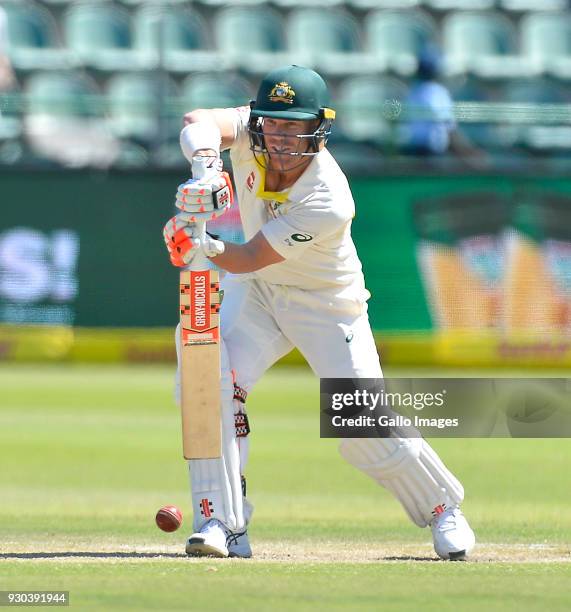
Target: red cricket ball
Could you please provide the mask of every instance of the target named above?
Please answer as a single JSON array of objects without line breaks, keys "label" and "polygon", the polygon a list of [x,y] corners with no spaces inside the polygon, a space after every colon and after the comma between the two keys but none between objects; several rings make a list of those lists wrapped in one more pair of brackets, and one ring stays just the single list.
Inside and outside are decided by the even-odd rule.
[{"label": "red cricket ball", "polygon": [[172,505],[161,507],[157,513],[155,519],[157,526],[162,530],[166,532],[174,532],[181,526],[183,518],[181,510],[177,507]]}]

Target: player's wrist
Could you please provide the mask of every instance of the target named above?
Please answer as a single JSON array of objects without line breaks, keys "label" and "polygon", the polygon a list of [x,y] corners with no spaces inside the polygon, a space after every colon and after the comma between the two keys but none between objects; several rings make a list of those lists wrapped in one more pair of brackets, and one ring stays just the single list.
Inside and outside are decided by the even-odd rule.
[{"label": "player's wrist", "polygon": [[181,131],[180,138],[180,144],[186,158],[191,161],[198,151],[205,150],[213,150],[217,156],[219,154],[221,143],[221,135],[219,127],[214,121],[203,120],[198,122],[188,125]]}]

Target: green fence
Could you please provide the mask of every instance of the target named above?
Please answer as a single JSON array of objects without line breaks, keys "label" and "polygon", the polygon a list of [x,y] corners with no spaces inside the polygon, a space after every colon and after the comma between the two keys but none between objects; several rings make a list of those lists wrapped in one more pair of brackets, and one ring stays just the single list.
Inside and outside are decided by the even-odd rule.
[{"label": "green fence", "polygon": [[[177,318],[176,272],[168,262],[160,231],[171,213],[176,185],[186,177],[170,172],[26,171],[0,172],[0,323],[26,324],[31,323],[71,324],[86,327],[158,327],[175,325]],[[438,323],[419,256],[422,245],[430,244],[450,250],[472,236],[493,235],[496,239],[507,226],[518,227],[536,242],[555,237],[562,245],[565,236],[556,235],[556,228],[571,227],[566,211],[571,210],[571,179],[483,176],[389,176],[353,179],[351,183],[357,206],[353,232],[371,293],[370,316],[376,330],[432,330]],[[494,260],[480,245],[468,244],[475,271],[487,283],[485,267],[503,269],[505,262]],[[556,253],[554,266],[563,287],[571,283],[565,249]]]},{"label": "green fence", "polygon": [[19,324],[42,322],[54,324],[67,323],[91,327],[105,326],[132,327],[174,325],[177,319],[177,271],[169,264],[162,238],[162,229],[173,209],[175,188],[185,177],[158,173],[42,172],[22,172],[0,173],[0,321]]}]

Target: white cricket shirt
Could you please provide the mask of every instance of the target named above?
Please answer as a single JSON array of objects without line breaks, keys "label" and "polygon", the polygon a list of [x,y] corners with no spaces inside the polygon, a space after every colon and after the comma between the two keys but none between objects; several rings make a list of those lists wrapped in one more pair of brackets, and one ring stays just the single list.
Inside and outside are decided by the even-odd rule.
[{"label": "white cricket shirt", "polygon": [[235,109],[234,125],[236,138],[230,150],[236,193],[246,241],[250,240],[261,230],[269,243],[285,260],[256,271],[254,276],[270,283],[312,290],[327,288],[348,289],[353,298],[364,301],[370,296],[365,289],[361,263],[350,234],[351,223],[355,210],[354,201],[346,178],[331,154],[325,148],[317,154],[299,179],[287,190],[277,193],[264,191],[265,171],[256,162],[250,148],[248,132],[249,107]]}]

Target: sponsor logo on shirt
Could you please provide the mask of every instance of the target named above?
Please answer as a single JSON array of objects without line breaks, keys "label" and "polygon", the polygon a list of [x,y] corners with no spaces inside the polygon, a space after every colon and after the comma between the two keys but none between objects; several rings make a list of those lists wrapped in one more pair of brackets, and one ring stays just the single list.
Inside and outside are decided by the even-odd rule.
[{"label": "sponsor logo on shirt", "polygon": [[252,192],[254,186],[255,180],[255,173],[253,170],[248,176],[246,180],[246,186],[249,191]]},{"label": "sponsor logo on shirt", "polygon": [[285,244],[291,247],[295,246],[294,242],[300,243],[305,242],[310,242],[314,237],[307,233],[295,233],[290,236],[284,239]]},{"label": "sponsor logo on shirt", "polygon": [[291,239],[297,242],[307,242],[312,240],[313,238],[314,237],[307,233],[295,233],[291,235]]}]

